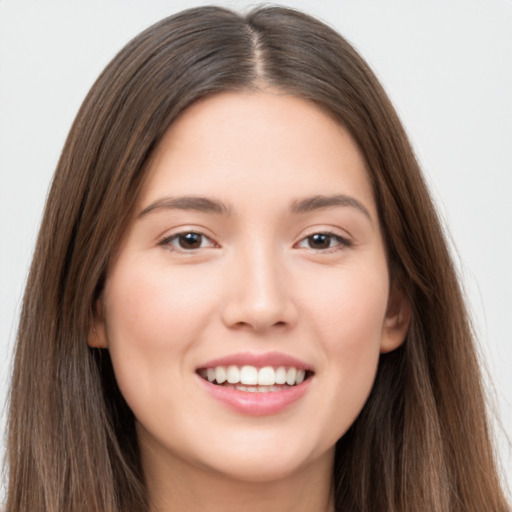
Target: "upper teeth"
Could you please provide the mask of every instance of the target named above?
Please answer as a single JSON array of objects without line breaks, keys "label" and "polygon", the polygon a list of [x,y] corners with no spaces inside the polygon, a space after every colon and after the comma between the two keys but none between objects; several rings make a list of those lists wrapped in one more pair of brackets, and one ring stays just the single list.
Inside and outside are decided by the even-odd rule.
[{"label": "upper teeth", "polygon": [[219,384],[226,382],[234,384],[269,386],[286,384],[291,386],[303,382],[305,378],[305,370],[292,367],[286,368],[282,366],[275,368],[268,366],[260,368],[248,365],[240,367],[235,365],[226,366],[219,366],[200,371],[200,374],[211,382],[215,381]]}]

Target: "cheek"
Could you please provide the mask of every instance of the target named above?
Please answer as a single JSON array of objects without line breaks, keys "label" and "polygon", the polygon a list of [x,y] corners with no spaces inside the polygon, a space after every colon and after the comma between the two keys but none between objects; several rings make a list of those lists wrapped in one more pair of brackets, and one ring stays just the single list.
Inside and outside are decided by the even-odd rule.
[{"label": "cheek", "polygon": [[334,355],[355,358],[364,357],[367,351],[379,351],[387,305],[389,290],[387,268],[378,262],[372,265],[367,265],[345,271],[341,270],[336,276],[326,276],[325,283],[317,277],[315,285],[310,287],[316,293],[310,293],[309,303],[311,312],[311,318],[320,333],[320,338],[326,346],[326,351]]},{"label": "cheek", "polygon": [[387,306],[388,290],[387,270],[384,265],[365,266],[360,272],[339,272],[339,278],[329,283],[316,280],[317,286],[309,288],[318,291],[310,294],[310,329],[314,330],[315,336],[323,354],[323,360],[320,370],[325,378],[319,378],[321,397],[329,403],[325,410],[324,424],[331,424],[332,441],[344,435],[363,407],[372,388],[379,360],[383,325]]},{"label": "cheek", "polygon": [[205,292],[205,288],[214,287],[215,283],[203,280],[204,288],[194,285],[188,269],[172,273],[167,269],[136,261],[118,261],[106,284],[104,294],[104,312],[109,349],[119,387],[128,402],[135,410],[138,397],[150,396],[157,390],[168,390],[170,385],[179,386],[181,376],[188,371],[186,353],[198,340],[198,335],[211,315],[214,294]]},{"label": "cheek", "polygon": [[184,266],[173,269],[161,264],[157,265],[141,260],[119,262],[107,281],[105,291],[105,310],[110,338],[117,339],[117,333],[121,331],[131,339],[136,340],[145,347],[158,348],[160,341],[162,349],[169,346],[170,337],[175,339],[179,345],[182,340],[185,344],[190,340],[190,336],[205,317],[203,312],[213,307],[212,298],[216,295],[208,290],[217,286],[213,272],[208,280],[208,273],[204,273],[200,276],[190,267]]}]

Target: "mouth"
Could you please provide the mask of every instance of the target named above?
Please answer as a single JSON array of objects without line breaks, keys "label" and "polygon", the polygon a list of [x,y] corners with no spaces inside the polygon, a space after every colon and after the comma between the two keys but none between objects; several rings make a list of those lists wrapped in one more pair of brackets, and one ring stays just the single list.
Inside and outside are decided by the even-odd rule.
[{"label": "mouth", "polygon": [[226,388],[234,389],[238,391],[258,393],[280,392],[297,386],[310,378],[315,373],[310,370],[293,366],[264,366],[260,367],[249,365],[237,366],[239,365],[217,366],[205,367],[197,369],[197,374],[202,378],[212,384]]},{"label": "mouth", "polygon": [[303,397],[309,394],[315,373],[310,365],[290,355],[278,352],[272,351],[264,353],[247,352],[232,354],[206,362],[196,368],[196,373],[200,382],[204,384],[203,389],[213,398],[237,413],[250,416],[261,416],[277,414],[287,409],[296,403],[301,403]]}]

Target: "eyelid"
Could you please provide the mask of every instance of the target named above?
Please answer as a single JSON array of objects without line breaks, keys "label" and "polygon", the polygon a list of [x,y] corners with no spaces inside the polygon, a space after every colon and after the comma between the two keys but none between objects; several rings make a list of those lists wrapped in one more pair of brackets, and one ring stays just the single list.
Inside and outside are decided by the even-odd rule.
[{"label": "eyelid", "polygon": [[[350,238],[330,229],[324,229],[318,228],[316,229],[312,229],[309,233],[302,236],[299,241],[294,244],[294,248],[302,248],[310,250],[316,253],[326,253],[339,251],[353,246],[354,244]],[[330,237],[338,242],[335,246],[326,248],[322,248],[304,247],[302,244],[307,242],[310,238],[317,234],[321,234]]]},{"label": "eyelid", "polygon": [[[214,240],[212,236],[205,234],[203,230],[191,227],[189,228],[184,228],[180,227],[179,230],[165,236],[158,241],[157,245],[165,248],[171,251],[186,254],[190,254],[195,253],[201,250],[220,247],[218,243]],[[201,236],[203,240],[207,240],[209,242],[207,246],[202,246],[195,248],[189,248],[189,249],[173,245],[172,242],[179,240],[179,237],[189,234],[195,234]]]}]

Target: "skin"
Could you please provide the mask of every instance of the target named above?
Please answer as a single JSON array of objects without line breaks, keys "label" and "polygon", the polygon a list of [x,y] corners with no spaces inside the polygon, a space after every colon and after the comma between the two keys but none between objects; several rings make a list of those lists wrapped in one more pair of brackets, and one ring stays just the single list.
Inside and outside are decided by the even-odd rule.
[{"label": "skin", "polygon": [[[316,106],[304,100],[275,91],[218,94],[195,103],[170,127],[151,161],[136,211],[107,277],[105,288],[96,308],[95,331],[91,332],[89,344],[109,349],[120,389],[135,415],[143,465],[152,509],[162,511],[320,511],[334,510],[330,485],[335,443],[345,433],[363,407],[373,384],[380,353],[393,350],[403,342],[409,322],[409,307],[400,291],[390,285],[387,261],[373,192],[361,153],[348,132]],[[239,352],[264,353],[275,351],[299,358],[315,371],[307,390],[300,399],[276,414],[253,416],[236,412],[206,393],[195,370],[207,361]],[[218,212],[163,206],[167,198],[202,196],[224,204],[227,210]],[[298,212],[291,207],[307,197],[342,195],[351,199],[341,204]],[[196,248],[183,248],[178,233],[201,233]],[[311,237],[316,233],[330,233],[319,246]]]}]

